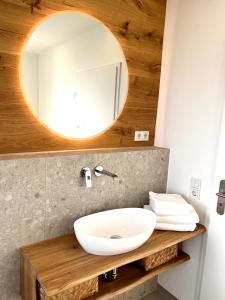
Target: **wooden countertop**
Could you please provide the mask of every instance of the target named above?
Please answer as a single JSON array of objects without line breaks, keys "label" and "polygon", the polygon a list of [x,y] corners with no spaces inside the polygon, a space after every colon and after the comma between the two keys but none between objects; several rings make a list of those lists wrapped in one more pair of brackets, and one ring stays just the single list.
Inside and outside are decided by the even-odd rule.
[{"label": "wooden countertop", "polygon": [[198,223],[196,230],[192,232],[155,231],[148,241],[141,247],[133,251],[124,254],[113,256],[97,256],[88,254],[81,248],[74,235],[69,235],[45,241],[32,245],[21,248],[22,259],[29,263],[29,267],[32,271],[33,277],[37,279],[48,296],[51,296],[70,288],[80,283],[118,267],[125,265],[153,254],[173,245],[177,244],[189,239],[196,237],[206,231],[205,227]]}]

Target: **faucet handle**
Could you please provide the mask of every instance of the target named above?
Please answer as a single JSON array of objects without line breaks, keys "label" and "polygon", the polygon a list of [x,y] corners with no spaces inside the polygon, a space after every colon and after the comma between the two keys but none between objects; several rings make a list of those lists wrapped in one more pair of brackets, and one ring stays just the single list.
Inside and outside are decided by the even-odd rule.
[{"label": "faucet handle", "polygon": [[98,177],[103,175],[102,172],[104,170],[102,166],[96,166],[94,170],[94,174]]},{"label": "faucet handle", "polygon": [[96,166],[94,172],[95,170],[95,175],[99,177],[100,176],[105,175],[113,178],[113,179],[118,177],[117,174],[115,174],[111,172],[104,170],[105,169],[101,166]]},{"label": "faucet handle", "polygon": [[84,176],[86,185],[87,188],[91,188],[92,187],[91,172],[90,168],[86,167],[85,167],[83,168],[82,168],[80,173],[83,178]]}]

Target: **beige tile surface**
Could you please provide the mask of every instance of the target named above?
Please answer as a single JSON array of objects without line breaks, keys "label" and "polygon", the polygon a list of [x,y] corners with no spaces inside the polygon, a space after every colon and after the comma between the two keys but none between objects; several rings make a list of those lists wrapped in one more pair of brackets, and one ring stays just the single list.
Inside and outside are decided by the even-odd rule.
[{"label": "beige tile surface", "polygon": [[159,285],[155,288],[158,290],[153,291],[155,292],[149,294],[140,300],[179,300],[173,296],[167,291]]},{"label": "beige tile surface", "polygon": [[153,292],[155,293],[150,294],[140,300],[166,300],[169,298],[165,298],[167,297],[161,295],[160,293],[156,291],[157,292]]},{"label": "beige tile surface", "polygon": [[45,205],[45,159],[31,159],[33,160],[0,161],[0,218],[1,222],[0,241],[0,300],[10,300],[17,299],[19,294],[19,249],[22,245],[32,243],[44,239]]},{"label": "beige tile surface", "polygon": [[155,278],[150,281],[148,281],[141,285],[119,296],[113,298],[112,300],[139,300],[153,292],[157,289],[157,283],[156,278]]},{"label": "beige tile surface", "polygon": [[[60,156],[44,158],[36,158],[0,161],[0,218],[1,222],[0,237],[0,300],[14,300],[19,299],[19,248],[23,245],[60,235],[73,232],[73,222],[78,218],[84,215],[107,209],[132,206],[141,207],[148,202],[148,191],[164,192],[166,188],[169,153],[166,149],[99,154],[88,154],[68,156]],[[93,178],[93,188],[89,189],[85,188],[83,181],[80,177],[81,168],[87,166],[92,169],[99,164],[118,175],[118,181],[107,177]],[[138,299],[153,286],[148,284],[129,294],[130,299]]]}]

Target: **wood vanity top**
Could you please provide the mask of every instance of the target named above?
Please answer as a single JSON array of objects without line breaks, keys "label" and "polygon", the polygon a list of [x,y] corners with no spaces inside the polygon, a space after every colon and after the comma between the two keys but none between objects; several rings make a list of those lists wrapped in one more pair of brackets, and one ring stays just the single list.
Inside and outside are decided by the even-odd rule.
[{"label": "wood vanity top", "polygon": [[[206,231],[206,228],[202,225],[198,223],[196,230],[191,232],[155,231],[147,242],[139,248],[133,251],[124,254],[112,256],[96,256],[88,254],[81,248],[74,235],[68,235],[45,241],[32,245],[21,248],[21,253],[22,265],[26,262],[25,266],[36,281],[37,279],[49,297],[87,280],[95,277],[108,271],[130,263],[148,256],[160,251],[166,248],[197,236]],[[34,283],[32,288],[35,289]]]}]

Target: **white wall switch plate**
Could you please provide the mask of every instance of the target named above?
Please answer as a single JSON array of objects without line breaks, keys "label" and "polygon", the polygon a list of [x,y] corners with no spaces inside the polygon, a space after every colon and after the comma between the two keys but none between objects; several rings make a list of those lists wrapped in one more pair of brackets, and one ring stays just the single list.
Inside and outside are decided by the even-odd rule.
[{"label": "white wall switch plate", "polygon": [[148,141],[149,139],[149,131],[135,131],[135,134],[134,141]]},{"label": "white wall switch plate", "polygon": [[192,177],[191,180],[191,185],[190,190],[191,194],[191,198],[194,200],[200,201],[201,187],[201,179]]}]

